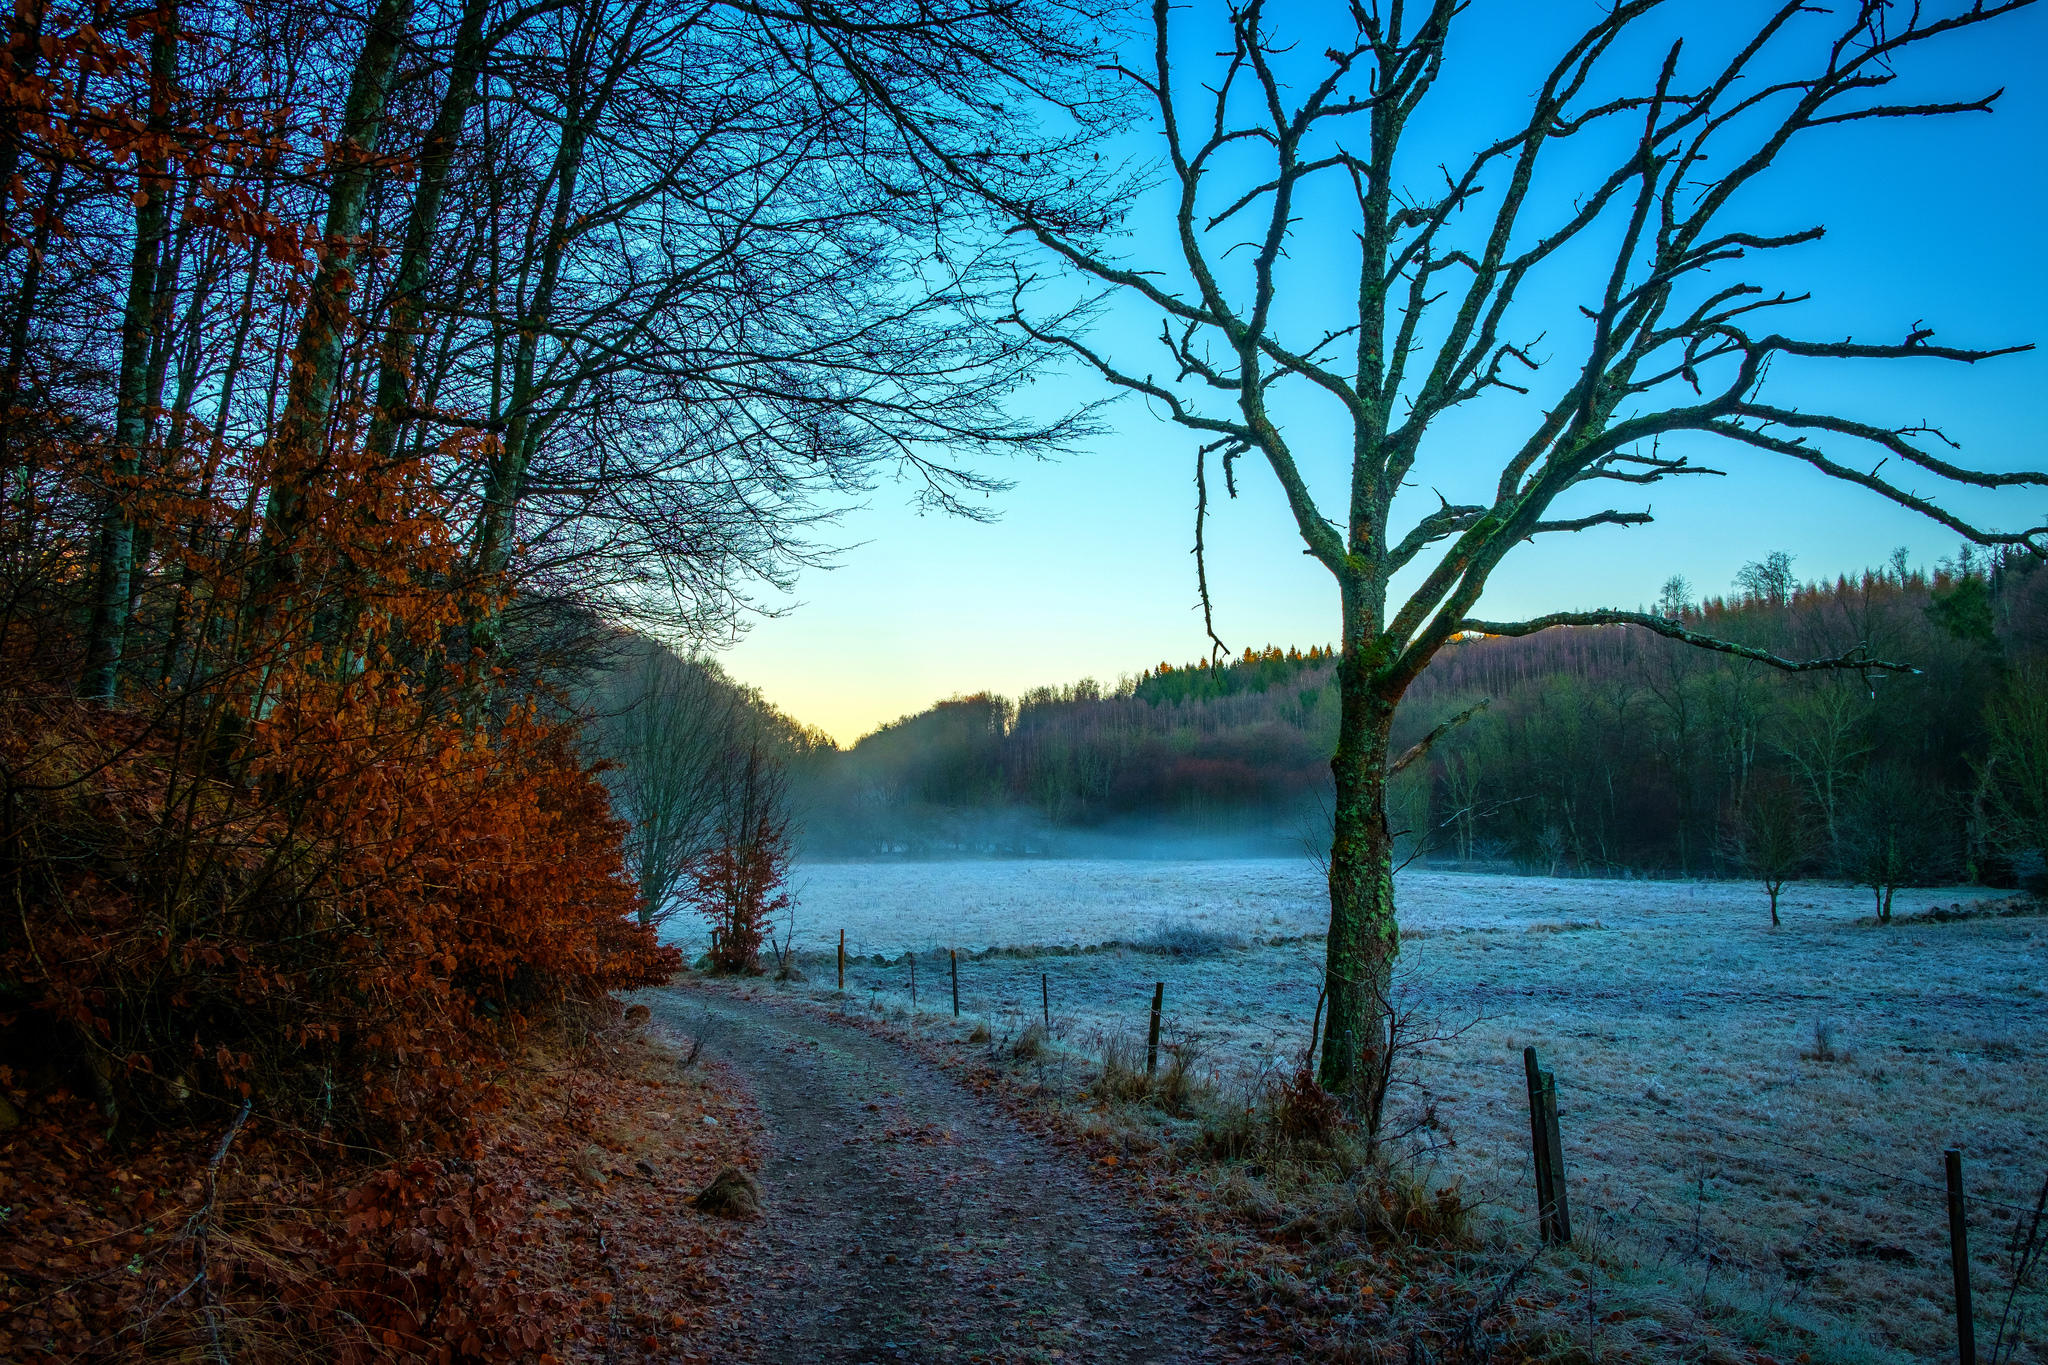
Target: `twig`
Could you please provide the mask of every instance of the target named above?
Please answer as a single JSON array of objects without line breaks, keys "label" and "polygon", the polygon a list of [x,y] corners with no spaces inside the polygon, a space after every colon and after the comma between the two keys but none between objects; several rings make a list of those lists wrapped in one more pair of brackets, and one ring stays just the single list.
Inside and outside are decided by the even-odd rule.
[{"label": "twig", "polygon": [[232,1144],[251,1113],[252,1099],[245,1097],[235,1117],[214,1151],[207,1167],[204,1198],[200,1209],[194,1216],[196,1273],[193,1281],[201,1287],[202,1316],[206,1322],[210,1359],[224,1365],[227,1359],[207,1268],[210,1242],[211,1219],[217,1191],[218,1173]]}]

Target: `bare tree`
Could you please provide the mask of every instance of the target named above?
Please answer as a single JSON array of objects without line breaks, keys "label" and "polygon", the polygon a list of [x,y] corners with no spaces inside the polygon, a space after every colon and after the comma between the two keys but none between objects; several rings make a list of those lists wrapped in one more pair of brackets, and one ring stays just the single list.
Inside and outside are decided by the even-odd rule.
[{"label": "bare tree", "polygon": [[[1985,489],[2048,487],[2048,472],[1986,473],[1948,460],[1937,432],[1891,428],[1801,401],[1791,384],[1815,362],[1980,361],[2005,352],[1941,345],[1917,322],[1892,343],[1800,337],[1764,323],[1802,300],[1738,276],[1745,262],[1820,240],[1821,228],[1787,231],[1757,210],[1786,150],[1841,126],[1990,110],[1994,96],[1888,99],[1885,92],[1924,48],[2022,9],[2028,0],[1903,8],[1875,0],[1829,9],[1787,0],[1714,55],[1715,42],[1661,43],[1649,30],[1663,0],[1619,0],[1562,50],[1517,123],[1447,168],[1423,147],[1454,30],[1479,21],[1458,1],[1356,3],[1297,42],[1261,0],[1216,7],[1223,50],[1203,31],[1176,46],[1169,19],[1187,8],[1155,0],[1150,52],[1117,68],[1153,110],[1167,166],[1160,256],[1127,263],[1096,245],[1099,222],[1064,222],[1012,197],[971,158],[946,162],[954,182],[1004,208],[1065,270],[1157,315],[1164,374],[1098,349],[1068,320],[1035,316],[1023,277],[1012,325],[1074,357],[1201,437],[1195,472],[1219,456],[1228,488],[1243,456],[1262,461],[1282,492],[1305,551],[1333,577],[1341,600],[1340,725],[1336,748],[1326,1035],[1374,1047],[1398,939],[1387,801],[1389,728],[1401,697],[1446,643],[1467,634],[1522,635],[1564,627],[1624,624],[1783,670],[1906,670],[1862,647],[1807,660],[1712,637],[1665,615],[1627,610],[1566,611],[1506,622],[1472,614],[1511,549],[1541,536],[1650,523],[1650,511],[1591,498],[1709,472],[1663,443],[1712,437],[1804,465],[1917,511],[1982,545],[2044,545],[2048,527],[2008,533],[1972,524],[1884,469]],[[1469,424],[1442,430],[1474,403],[1530,396],[1523,437],[1500,448],[1484,500],[1458,504],[1430,493],[1433,454],[1448,477],[1474,462]],[[1319,469],[1282,414],[1315,401],[1332,404],[1343,425],[1348,488],[1334,516],[1314,491]],[[1335,317],[1327,269],[1295,264],[1309,235],[1359,255]],[[1536,277],[1580,292],[1577,316],[1528,317],[1521,305]],[[1354,1090],[1357,1050],[1325,1047],[1319,1077],[1333,1091]],[[1197,523],[1207,508],[1207,480],[1197,477]]]},{"label": "bare tree", "polygon": [[758,727],[733,735],[722,768],[714,846],[692,866],[690,899],[712,928],[710,955],[715,971],[758,974],[760,944],[772,940],[773,919],[792,905],[786,887],[793,846],[793,826],[787,766]]},{"label": "bare tree", "polygon": [[[461,528],[463,626],[414,646],[434,656],[520,638],[519,613],[568,605],[649,619],[698,640],[732,632],[759,583],[780,584],[820,556],[813,529],[844,496],[894,475],[931,506],[972,513],[1000,486],[992,459],[1057,450],[1092,428],[1080,408],[1016,403],[1045,347],[1002,326],[1014,258],[1031,249],[981,204],[943,195],[892,120],[903,110],[948,123],[944,146],[967,153],[1009,138],[990,169],[1039,204],[1100,199],[1090,144],[1112,112],[1095,62],[1113,0],[951,0],[906,11],[878,0],[820,6],[728,0],[381,0],[352,6],[157,0],[114,25],[94,6],[36,2],[6,25],[17,95],[0,116],[0,163],[15,207],[0,224],[0,440],[9,524],[45,538],[22,551],[62,564],[62,611],[91,621],[69,670],[85,695],[198,684],[252,632],[311,618],[321,659],[351,667],[350,635],[371,603],[339,602],[307,572],[310,551],[374,549],[375,518],[344,534],[320,523],[359,470],[418,467]],[[1034,92],[1054,94],[1071,117],[1042,139],[1001,111]],[[211,591],[197,564],[254,563],[233,604]]]},{"label": "bare tree", "polygon": [[633,827],[626,844],[630,870],[640,890],[642,923],[659,924],[672,914],[676,894],[692,868],[715,847],[726,798],[735,736],[752,722],[735,688],[702,661],[681,659],[661,648],[636,649],[612,678],[601,703],[596,743],[614,765],[607,777],[616,813]]},{"label": "bare tree", "polygon": [[1736,574],[1735,585],[1738,590],[1751,599],[1781,606],[1788,604],[1797,585],[1792,566],[1794,556],[1784,551],[1772,551],[1763,560],[1746,563]]},{"label": "bare tree", "polygon": [[2016,854],[2028,854],[2048,865],[2048,666],[2035,662],[2016,669],[1989,707],[1990,746],[1981,774],[1981,782],[1993,840]]},{"label": "bare tree", "polygon": [[1939,884],[1955,874],[1955,843],[1937,792],[1929,789],[1901,765],[1881,762],[1872,764],[1856,781],[1841,812],[1839,856],[1842,870],[1858,884],[1872,888],[1875,920],[1883,925],[1892,922],[1894,894],[1901,886]]},{"label": "bare tree", "polygon": [[1760,781],[1750,785],[1739,802],[1728,834],[1729,852],[1745,870],[1762,882],[1768,896],[1772,927],[1780,926],[1779,899],[1784,885],[1804,868],[1813,854],[1813,821],[1796,788],[1784,781]]}]

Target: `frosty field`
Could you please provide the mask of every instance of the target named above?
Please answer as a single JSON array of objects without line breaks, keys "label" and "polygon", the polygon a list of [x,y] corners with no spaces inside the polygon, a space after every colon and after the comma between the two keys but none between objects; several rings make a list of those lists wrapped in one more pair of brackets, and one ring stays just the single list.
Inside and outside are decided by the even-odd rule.
[{"label": "frosty field", "polygon": [[[1521,1047],[1532,1044],[1557,1075],[1574,1224],[1609,1266],[1592,1295],[1610,1337],[1640,1310],[1645,1335],[1674,1303],[1711,1301],[1769,1342],[1795,1322],[1819,1359],[1909,1361],[1953,1353],[1941,1149],[1965,1150],[1982,1350],[2003,1305],[2005,1235],[2048,1171],[2048,918],[1979,918],[1873,925],[1865,891],[1797,884],[1784,896],[1777,930],[1754,886],[1409,873],[1400,878],[1404,970],[1440,1023],[1463,1032],[1424,1048],[1396,1105],[1433,1102],[1453,1146],[1435,1156],[1437,1183],[1455,1180],[1494,1217],[1526,1225],[1532,1214]],[[1165,982],[1168,1037],[1191,1038],[1225,1093],[1299,1056],[1316,1002],[1324,908],[1320,874],[1304,860],[1226,862],[1087,861],[818,864],[799,868],[795,939],[821,981],[844,929],[850,997],[888,1010],[908,1004],[908,951],[918,953],[920,1005],[946,1009],[944,948],[960,948],[963,1010],[1004,1031],[1039,1013],[1042,973],[1067,1046],[1086,1053],[1103,1034],[1141,1028],[1153,981]],[[965,958],[984,947],[1132,942],[1171,922],[1237,935],[1249,946],[1193,960],[1132,951]],[[1902,891],[1898,915],[1980,899],[1981,891]],[[2043,1360],[2038,1344],[2015,1359]]]}]

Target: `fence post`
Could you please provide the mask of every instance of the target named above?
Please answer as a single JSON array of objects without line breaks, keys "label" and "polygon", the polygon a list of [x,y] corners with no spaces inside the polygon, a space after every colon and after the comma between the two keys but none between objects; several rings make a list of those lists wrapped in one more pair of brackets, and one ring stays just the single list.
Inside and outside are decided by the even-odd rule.
[{"label": "fence post", "polygon": [[1552,1205],[1547,1147],[1547,1128],[1544,1122],[1541,1073],[1534,1046],[1525,1046],[1523,1053],[1529,1106],[1532,1160],[1534,1169],[1539,1218],[1539,1235],[1546,1244],[1551,1240],[1550,1216]]},{"label": "fence post", "polygon": [[1532,1156],[1536,1179],[1540,1237],[1546,1244],[1568,1242],[1570,1234],[1554,1075],[1540,1068],[1534,1046],[1524,1048],[1525,1074],[1529,1096]]},{"label": "fence post", "polygon": [[910,992],[913,1008],[913,1015],[917,1010],[917,991],[915,969],[915,954],[913,950],[907,954],[909,959],[910,977]]},{"label": "fence post", "polygon": [[1147,1050],[1147,1076],[1156,1074],[1157,1060],[1162,1014],[1164,986],[1163,982],[1157,982],[1151,1006]]},{"label": "fence post", "polygon": [[959,1017],[960,1011],[957,949],[949,949],[949,955],[951,975],[952,1005],[952,1011],[955,1018]]},{"label": "fence post", "polygon": [[842,993],[844,989],[845,955],[845,932],[843,928],[839,931],[839,940],[837,952],[837,989]]},{"label": "fence post", "polygon": [[1959,1365],[1977,1365],[1967,1237],[1966,1205],[1962,1174],[1962,1154],[1960,1148],[1950,1146],[1944,1152],[1958,1351]]},{"label": "fence post", "polygon": [[1569,1210],[1568,1185],[1562,1149],[1555,1073],[1546,1069],[1542,1074],[1552,1209],[1552,1227],[1556,1243],[1568,1244],[1572,1237]]},{"label": "fence post", "polygon": [[1049,1033],[1049,987],[1048,974],[1041,973],[1043,1023]]}]

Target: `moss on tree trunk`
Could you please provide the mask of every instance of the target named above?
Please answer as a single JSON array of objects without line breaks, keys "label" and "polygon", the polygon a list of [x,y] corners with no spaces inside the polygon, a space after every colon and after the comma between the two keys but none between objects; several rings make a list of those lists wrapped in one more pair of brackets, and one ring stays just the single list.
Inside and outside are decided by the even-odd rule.
[{"label": "moss on tree trunk", "polygon": [[1348,648],[1340,666],[1341,708],[1338,745],[1331,763],[1335,782],[1332,843],[1329,862],[1330,922],[1326,953],[1326,1013],[1318,1080],[1330,1092],[1349,1097],[1359,1090],[1361,1054],[1384,1051],[1391,975],[1399,944],[1393,880],[1393,846],[1386,815],[1390,731],[1394,704],[1377,693],[1365,667]]}]

